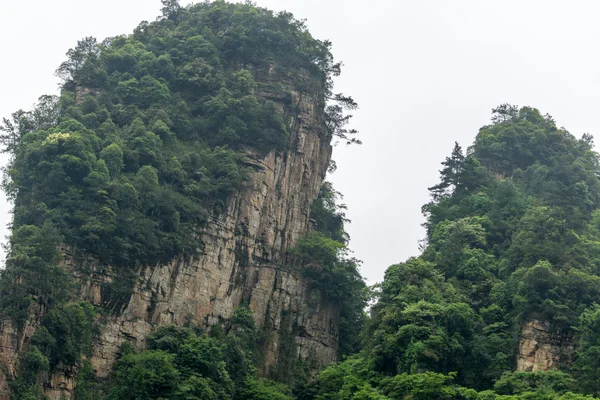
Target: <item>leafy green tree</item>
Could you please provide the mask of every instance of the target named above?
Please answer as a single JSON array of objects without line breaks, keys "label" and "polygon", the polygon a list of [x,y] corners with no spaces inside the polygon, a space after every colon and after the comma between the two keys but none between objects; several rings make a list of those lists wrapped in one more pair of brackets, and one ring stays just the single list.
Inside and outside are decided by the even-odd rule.
[{"label": "leafy green tree", "polygon": [[219,326],[213,327],[209,336],[200,333],[196,329],[167,326],[160,327],[153,331],[148,338],[148,349],[136,354],[130,346],[124,345],[121,351],[122,355],[114,370],[114,377],[109,397],[143,398],[204,399],[226,400],[231,399],[271,399],[288,400],[292,399],[291,389],[282,384],[258,378],[252,354],[255,346],[256,329],[254,319],[247,308],[239,307],[227,328],[228,334]]},{"label": "leafy green tree", "polygon": [[100,154],[101,159],[105,161],[107,167],[111,178],[114,179],[118,177],[122,170],[124,166],[123,157],[123,152],[117,143],[113,143],[103,149]]},{"label": "leafy green tree", "polygon": [[61,363],[65,365],[77,365],[83,357],[89,357],[92,353],[92,345],[95,334],[95,312],[92,306],[86,302],[80,302],[54,308],[45,316],[43,327],[36,331],[32,339],[32,343],[45,353],[52,368]]},{"label": "leafy green tree", "polygon": [[161,2],[163,6],[162,11],[164,18],[172,20],[176,20],[179,13],[181,9],[181,7],[178,0],[161,0]]},{"label": "leafy green tree", "polygon": [[127,354],[120,359],[114,371],[114,377],[115,385],[109,394],[108,399],[130,399],[132,400],[146,398],[173,398],[177,389],[180,378],[180,373],[175,367],[173,361],[175,356],[165,352],[155,350],[151,350],[138,354]]},{"label": "leafy green tree", "polygon": [[185,342],[179,349],[174,361],[183,378],[198,375],[206,379],[212,390],[222,398],[228,398],[233,394],[234,388],[233,382],[226,370],[222,352],[220,344],[212,338],[206,337],[192,337]]},{"label": "leafy green tree", "polygon": [[502,376],[494,385],[494,389],[498,394],[511,395],[521,394],[529,392],[534,392],[557,395],[563,394],[576,388],[576,382],[572,377],[565,373],[558,371],[528,372],[517,372],[505,372]]},{"label": "leafy green tree", "polygon": [[267,380],[255,379],[248,379],[242,392],[240,398],[247,400],[293,400],[290,390],[283,385],[272,381]]},{"label": "leafy green tree", "polygon": [[335,190],[330,182],[324,182],[317,197],[311,206],[311,218],[316,224],[316,229],[320,232],[337,241],[345,244],[349,239],[344,229],[344,224],[349,221],[345,216],[344,210],[346,209],[346,206],[337,204],[337,201],[341,198],[341,194]]},{"label": "leafy green tree", "polygon": [[76,85],[84,85],[94,87],[101,85],[106,78],[106,74],[103,70],[100,64],[100,48],[96,38],[91,37],[87,37],[82,40],[78,41],[77,46],[66,53],[68,60],[61,64],[56,73],[58,77],[68,82],[72,82]]},{"label": "leafy green tree", "polygon": [[579,336],[579,346],[576,352],[576,357],[575,366],[576,376],[581,386],[586,393],[591,393],[597,396],[600,394],[600,370],[598,365],[600,352],[600,331],[598,327],[600,323],[600,306],[594,305],[581,314],[577,328],[577,332]]},{"label": "leafy green tree", "polygon": [[[466,156],[457,144],[444,162],[439,184],[431,187],[432,201],[423,207],[427,235],[421,256],[390,267],[380,286],[365,335],[364,361],[372,363],[373,370],[389,376],[389,380],[375,384],[375,390],[391,398],[545,399],[585,397],[570,392],[595,393],[592,331],[594,306],[600,294],[595,288],[598,281],[597,250],[598,231],[595,211],[598,207],[598,155],[591,150],[589,137],[578,140],[563,129],[557,128],[553,119],[533,108],[502,105],[494,113],[491,124],[482,128]],[[555,334],[570,337],[578,320],[586,350],[576,353],[574,376],[567,375],[570,355],[566,351],[556,365],[564,370],[542,373],[510,372],[522,323],[532,319],[548,322]]]},{"label": "leafy green tree", "polygon": [[459,398],[457,388],[452,383],[456,374],[443,375],[430,372],[416,374],[401,374],[382,382],[383,392],[392,399],[407,399],[409,398],[417,400],[451,400]]}]

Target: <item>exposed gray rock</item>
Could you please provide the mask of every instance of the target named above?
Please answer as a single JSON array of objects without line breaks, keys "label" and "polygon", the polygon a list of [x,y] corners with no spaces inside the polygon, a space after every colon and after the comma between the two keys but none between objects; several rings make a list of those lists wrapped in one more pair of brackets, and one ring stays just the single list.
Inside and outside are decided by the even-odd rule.
[{"label": "exposed gray rock", "polygon": [[553,327],[548,321],[530,320],[522,325],[521,328],[517,358],[517,370],[534,372],[539,371],[545,371],[563,365],[568,361],[573,352],[574,348],[573,333],[551,328]]}]

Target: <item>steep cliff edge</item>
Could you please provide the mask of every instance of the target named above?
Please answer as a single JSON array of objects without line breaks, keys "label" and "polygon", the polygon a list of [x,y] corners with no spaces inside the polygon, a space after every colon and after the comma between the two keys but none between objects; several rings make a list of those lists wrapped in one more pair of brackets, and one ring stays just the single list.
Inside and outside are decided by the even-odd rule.
[{"label": "steep cliff edge", "polygon": [[[314,114],[314,107],[309,97],[300,102],[302,112],[297,116],[291,137],[294,147],[292,151],[280,155],[270,154],[263,159],[253,159],[260,171],[254,174],[243,191],[233,196],[225,213],[211,220],[199,239],[202,244],[202,255],[185,260],[180,257],[165,265],[143,267],[131,298],[121,315],[107,320],[102,330],[100,343],[96,348],[92,361],[100,376],[106,376],[111,368],[121,342],[131,337],[139,346],[155,324],[196,324],[208,326],[230,319],[236,308],[243,303],[248,305],[258,324],[269,332],[263,369],[276,366],[279,356],[278,349],[281,336],[278,332],[285,328],[293,331],[294,341],[298,343],[298,354],[307,359],[311,353],[320,366],[336,359],[339,312],[338,307],[308,290],[306,282],[290,265],[286,265],[286,252],[309,228],[310,204],[316,197],[329,163],[331,147],[308,128],[318,127],[320,116]],[[103,304],[101,286],[106,277],[97,273],[84,285],[84,292],[95,305]],[[281,320],[286,312],[291,316]]]},{"label": "steep cliff edge", "polygon": [[[256,347],[259,375],[292,381],[292,367],[300,364],[312,372],[337,359],[343,302],[317,288],[302,270],[303,259],[291,251],[316,225],[311,219],[311,205],[317,197],[330,164],[332,138],[336,135],[346,140],[351,132],[342,129],[348,120],[340,106],[325,107],[329,99],[353,109],[355,103],[349,98],[331,93],[331,76],[340,73],[329,52],[330,43],[313,40],[301,23],[285,12],[277,15],[249,4],[237,5],[217,1],[181,8],[174,2],[157,22],[140,25],[133,35],[109,39],[101,44],[89,37],[79,43],[58,71],[64,80],[62,97],[43,96],[34,112],[15,115],[14,140],[3,143],[11,155],[9,190],[15,201],[15,220],[7,269],[2,278],[2,324],[0,328],[0,399],[7,399],[11,389],[55,399],[73,397],[81,364],[89,362],[96,378],[108,378],[125,342],[143,352],[148,335],[159,325],[191,326],[206,331],[216,325],[226,328],[240,306],[251,311],[259,335]],[[351,279],[360,279],[352,263]],[[264,28],[248,35],[257,25]]]}]

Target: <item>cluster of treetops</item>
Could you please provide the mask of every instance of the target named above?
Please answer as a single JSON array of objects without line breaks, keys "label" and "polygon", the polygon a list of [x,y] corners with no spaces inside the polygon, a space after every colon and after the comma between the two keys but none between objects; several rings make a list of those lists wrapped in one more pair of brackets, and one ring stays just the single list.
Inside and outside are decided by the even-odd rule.
[{"label": "cluster of treetops", "polygon": [[[316,227],[289,254],[315,291],[341,304],[340,362],[314,375],[312,363],[298,359],[291,344],[283,367],[268,372],[271,381],[257,374],[264,335],[242,304],[232,320],[206,331],[193,327],[159,327],[148,339],[147,350],[140,351],[125,343],[109,380],[97,380],[88,361],[103,315],[119,312],[136,279],[134,267],[201,251],[193,238],[207,218],[223,211],[229,195],[239,190],[252,169],[246,161],[249,153],[285,152],[291,146],[289,130],[296,110],[295,93],[316,93],[326,126],[319,136],[354,141],[345,110],[357,107],[351,98],[333,92],[332,80],[341,70],[330,53],[331,43],[313,39],[302,22],[287,13],[276,14],[249,3],[204,2],[182,8],[175,0],[163,0],[163,14],[156,22],[142,24],[130,35],[111,38],[99,44],[93,37],[80,41],[57,71],[63,80],[61,96],[43,96],[33,110],[16,112],[0,126],[2,144],[11,158],[2,184],[15,205],[8,260],[0,278],[1,315],[21,331],[34,308],[44,310],[42,323],[20,360],[18,377],[10,383],[14,399],[41,399],[48,375],[58,368],[78,366],[76,399],[296,399],[300,400],[433,399],[585,399],[600,395],[600,246],[600,164],[590,135],[577,139],[534,108],[504,105],[494,110],[492,122],[481,129],[473,145],[465,152],[457,145],[443,164],[440,183],[430,189],[433,201],[423,207],[427,235],[421,256],[390,267],[382,283],[367,288],[347,247],[344,207],[338,204],[339,194],[326,182],[310,211]],[[554,371],[514,373],[520,326],[536,319],[571,338],[575,352],[566,352]],[[61,245],[114,266],[121,276],[106,288],[108,301],[102,308],[78,300],[72,275],[60,268]]]}]

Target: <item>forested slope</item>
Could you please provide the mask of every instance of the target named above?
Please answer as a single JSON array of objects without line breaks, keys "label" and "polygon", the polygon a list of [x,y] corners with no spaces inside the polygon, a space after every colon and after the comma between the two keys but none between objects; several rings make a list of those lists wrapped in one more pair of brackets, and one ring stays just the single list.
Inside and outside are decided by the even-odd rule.
[{"label": "forested slope", "polygon": [[204,2],[183,7],[174,0],[164,0],[162,14],[154,23],[142,22],[133,33],[100,41],[86,37],[70,50],[57,72],[62,81],[60,96],[43,96],[32,111],[17,111],[1,125],[3,148],[10,156],[3,186],[15,204],[8,259],[0,280],[1,341],[0,398],[130,398],[232,399],[288,397],[289,389],[261,378],[266,376],[288,383],[305,382],[319,367],[357,349],[365,302],[358,262],[347,255],[342,213],[335,202],[336,192],[322,181],[330,165],[331,141],[355,142],[346,110],[357,107],[351,98],[333,92],[333,78],[340,73],[340,64],[333,61],[330,43],[312,38],[303,23],[286,12],[274,13],[248,3]]},{"label": "forested slope", "polygon": [[[504,105],[494,110],[491,124],[481,128],[474,143],[465,151],[457,144],[443,164],[439,183],[430,189],[432,201],[423,207],[427,234],[422,255],[389,267],[382,283],[376,287],[377,295],[363,339],[363,349],[360,354],[324,371],[299,398],[306,399],[568,399],[588,398],[582,394],[600,395],[600,329],[600,210],[599,160],[590,134],[578,139],[533,108]],[[545,330],[546,336],[528,337],[532,326]],[[529,339],[534,341],[533,354],[527,354]]]}]

